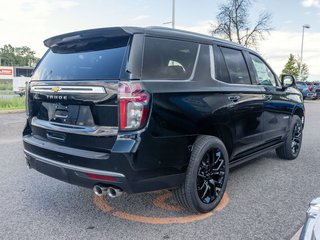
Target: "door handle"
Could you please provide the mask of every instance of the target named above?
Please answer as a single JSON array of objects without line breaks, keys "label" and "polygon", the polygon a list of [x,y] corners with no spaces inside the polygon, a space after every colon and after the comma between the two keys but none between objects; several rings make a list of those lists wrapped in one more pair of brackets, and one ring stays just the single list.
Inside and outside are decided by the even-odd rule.
[{"label": "door handle", "polygon": [[229,101],[236,102],[240,99],[240,96],[229,96],[228,99]]},{"label": "door handle", "polygon": [[272,100],[272,95],[265,95],[265,99],[268,101]]}]

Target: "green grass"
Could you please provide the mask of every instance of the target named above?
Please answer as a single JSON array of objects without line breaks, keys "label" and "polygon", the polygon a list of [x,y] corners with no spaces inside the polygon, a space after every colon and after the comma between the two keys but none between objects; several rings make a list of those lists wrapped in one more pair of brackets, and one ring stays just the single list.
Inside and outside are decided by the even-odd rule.
[{"label": "green grass", "polygon": [[14,92],[9,90],[4,90],[6,91],[0,91],[0,96],[3,95],[14,95],[15,93]]},{"label": "green grass", "polygon": [[24,109],[25,107],[25,97],[15,97],[11,98],[0,98],[0,110],[7,110],[20,109]]},{"label": "green grass", "polygon": [[0,81],[0,90],[12,90],[12,84],[10,83],[1,83]]}]

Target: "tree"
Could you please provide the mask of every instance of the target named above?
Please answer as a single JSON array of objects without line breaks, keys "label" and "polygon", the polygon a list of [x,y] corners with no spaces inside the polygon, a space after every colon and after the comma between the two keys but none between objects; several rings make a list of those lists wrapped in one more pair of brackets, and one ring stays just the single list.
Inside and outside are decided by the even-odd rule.
[{"label": "tree", "polygon": [[271,19],[272,15],[266,11],[261,12],[257,21],[254,25],[251,25],[249,21],[249,10],[252,4],[252,0],[228,0],[226,3],[221,5],[219,9],[219,12],[216,18],[217,18],[218,25],[212,25],[212,35],[218,35],[224,38],[238,43],[246,47],[257,47],[259,40],[265,40],[265,33],[269,33],[272,29],[271,25]]},{"label": "tree", "polygon": [[3,66],[34,66],[39,60],[40,59],[35,56],[35,51],[32,51],[29,47],[25,46],[19,47],[13,47],[12,45],[8,44],[9,45],[4,45],[0,50],[0,64]]},{"label": "tree", "polygon": [[302,65],[302,70],[300,70],[301,63],[299,62],[301,61],[297,61],[297,68],[299,72],[299,75],[301,72],[300,80],[303,81],[307,81],[309,75],[309,71],[308,67],[304,62]]},{"label": "tree", "polygon": [[288,61],[285,66],[283,70],[282,69],[282,74],[289,74],[295,76],[296,79],[299,75],[299,71],[296,65],[297,65],[297,61],[294,56],[293,54],[290,54]]},{"label": "tree", "polygon": [[282,69],[282,74],[289,74],[293,75],[296,79],[299,79],[302,81],[306,81],[308,78],[309,72],[308,67],[306,64],[302,64],[302,68],[301,77],[300,79],[300,66],[301,66],[300,60],[296,59],[294,55],[292,54],[290,54],[288,61],[285,66],[283,70]]}]

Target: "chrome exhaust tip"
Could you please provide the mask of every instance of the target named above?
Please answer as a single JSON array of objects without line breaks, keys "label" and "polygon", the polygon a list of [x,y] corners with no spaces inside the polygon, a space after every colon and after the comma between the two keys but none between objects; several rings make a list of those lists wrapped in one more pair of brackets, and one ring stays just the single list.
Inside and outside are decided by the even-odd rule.
[{"label": "chrome exhaust tip", "polygon": [[104,186],[100,185],[95,185],[93,188],[93,190],[94,194],[100,197],[102,196],[106,196],[108,191],[108,188]]},{"label": "chrome exhaust tip", "polygon": [[109,187],[107,190],[107,195],[111,198],[115,198],[121,196],[123,192],[122,190],[117,188]]}]

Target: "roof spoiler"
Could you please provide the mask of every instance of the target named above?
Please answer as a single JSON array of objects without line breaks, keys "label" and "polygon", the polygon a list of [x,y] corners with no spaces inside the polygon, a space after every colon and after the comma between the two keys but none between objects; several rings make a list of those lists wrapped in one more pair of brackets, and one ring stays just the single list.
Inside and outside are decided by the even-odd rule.
[{"label": "roof spoiler", "polygon": [[110,28],[102,28],[87,30],[73,32],[60,35],[49,38],[44,41],[44,45],[49,48],[65,43],[74,41],[79,40],[83,40],[98,37],[128,37],[133,34],[128,31],[125,31],[124,28],[120,27],[114,27]]}]

